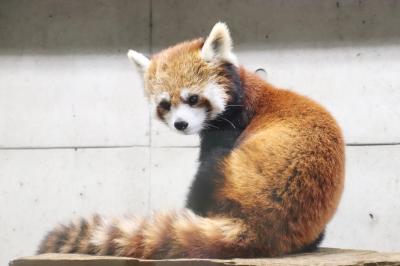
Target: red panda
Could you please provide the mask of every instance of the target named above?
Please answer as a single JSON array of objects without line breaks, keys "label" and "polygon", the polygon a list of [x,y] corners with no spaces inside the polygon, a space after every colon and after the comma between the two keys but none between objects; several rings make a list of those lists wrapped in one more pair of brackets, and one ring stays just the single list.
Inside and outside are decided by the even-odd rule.
[{"label": "red panda", "polygon": [[39,253],[53,252],[127,256],[150,259],[161,259],[191,257],[204,258],[269,257],[314,250],[322,240],[325,227],[334,214],[343,190],[344,176],[344,143],[340,129],[333,117],[322,106],[307,98],[287,90],[275,87],[241,66],[232,50],[232,39],[225,23],[217,23],[207,38],[184,42],[164,50],[149,59],[138,52],[129,51],[128,56],[135,64],[144,81],[145,92],[149,100],[154,104],[157,117],[173,130],[185,134],[200,134],[199,168],[189,192],[185,210],[159,214],[145,218],[135,218],[107,219],[96,215],[89,219],[81,219],[66,225],[61,225],[48,234],[39,246]]}]

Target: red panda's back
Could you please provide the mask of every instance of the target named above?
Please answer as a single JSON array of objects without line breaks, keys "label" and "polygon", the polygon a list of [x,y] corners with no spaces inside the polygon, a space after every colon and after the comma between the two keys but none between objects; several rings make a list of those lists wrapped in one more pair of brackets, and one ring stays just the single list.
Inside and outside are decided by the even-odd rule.
[{"label": "red panda's back", "polygon": [[252,116],[249,125],[239,138],[240,143],[224,161],[223,169],[225,177],[224,184],[217,193],[218,198],[238,202],[241,207],[240,214],[257,233],[254,238],[254,245],[267,250],[269,255],[279,255],[296,251],[317,239],[336,210],[343,189],[344,175],[344,143],[340,129],[334,119],[324,108],[307,98],[289,91],[276,89],[252,74],[241,70],[247,98],[246,107]]}]

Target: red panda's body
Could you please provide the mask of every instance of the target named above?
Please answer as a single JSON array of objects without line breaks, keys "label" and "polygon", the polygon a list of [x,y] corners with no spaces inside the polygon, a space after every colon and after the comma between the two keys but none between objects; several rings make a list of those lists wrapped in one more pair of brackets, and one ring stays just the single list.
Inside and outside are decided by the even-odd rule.
[{"label": "red panda's body", "polygon": [[246,94],[245,106],[252,115],[251,121],[239,138],[238,146],[224,160],[224,185],[217,193],[218,201],[227,200],[241,202],[240,212],[249,227],[255,229],[254,240],[261,256],[275,256],[305,250],[312,247],[322,234],[327,223],[334,214],[342,192],[344,177],[344,144],[339,127],[329,114],[320,106],[308,99],[289,91],[277,89],[265,83],[253,74],[241,69],[241,80],[243,81]]},{"label": "red panda's body", "polygon": [[88,220],[80,220],[67,226],[61,226],[50,233],[42,243],[39,252],[63,252],[116,255],[158,259],[182,257],[196,257],[211,258],[276,256],[313,249],[320,242],[325,226],[334,214],[343,189],[344,175],[344,142],[339,128],[332,116],[323,108],[311,100],[292,92],[276,88],[236,64],[235,57],[229,52],[230,44],[224,43],[227,32],[220,28],[211,33],[207,41],[197,40],[181,44],[161,52],[149,62],[141,55],[133,54],[133,61],[143,69],[146,93],[157,105],[156,112],[159,118],[170,126],[186,133],[198,132],[201,138],[200,165],[187,200],[187,210],[180,212],[160,214],[144,219],[133,219],[127,218],[108,221],[96,216]]}]

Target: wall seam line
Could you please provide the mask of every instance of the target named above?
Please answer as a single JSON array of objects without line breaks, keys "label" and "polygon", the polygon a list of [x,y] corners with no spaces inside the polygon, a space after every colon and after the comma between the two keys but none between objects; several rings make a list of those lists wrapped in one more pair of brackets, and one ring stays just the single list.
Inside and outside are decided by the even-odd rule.
[{"label": "wall seam line", "polygon": [[[149,168],[148,189],[147,202],[148,214],[150,214],[152,208],[151,207],[151,201],[152,189],[151,185],[152,175],[153,154],[152,147],[153,146],[152,139],[152,130],[153,132],[152,124],[152,120],[151,107],[152,106],[148,105],[149,125],[149,162],[148,166]],[[153,4],[152,0],[149,0],[149,23],[148,25],[149,29],[148,44],[148,48],[150,56],[152,55],[153,51],[152,43],[153,27],[153,20],[152,16],[153,8]]]},{"label": "wall seam line", "polygon": [[[130,148],[142,148],[146,147],[151,149],[154,148],[199,148],[199,145],[172,145],[158,146],[154,146],[150,144],[136,145],[122,145],[100,146],[40,146],[38,147],[30,146],[12,147],[14,146],[6,147],[0,147],[0,151],[3,150],[58,150],[65,149],[63,150],[73,149],[77,150],[86,149],[107,149]],[[385,146],[399,146],[400,143],[395,142],[393,143],[349,143],[345,145],[348,147],[362,147]]]}]

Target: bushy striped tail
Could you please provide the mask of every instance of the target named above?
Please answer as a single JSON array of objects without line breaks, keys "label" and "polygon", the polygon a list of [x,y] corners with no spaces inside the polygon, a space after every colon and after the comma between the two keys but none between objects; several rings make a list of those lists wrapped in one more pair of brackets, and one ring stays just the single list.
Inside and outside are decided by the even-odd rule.
[{"label": "bushy striped tail", "polygon": [[193,257],[200,258],[225,258],[237,256],[245,245],[244,241],[245,227],[239,220],[219,217],[207,218],[198,216],[187,210],[180,212],[161,213],[147,218],[126,217],[118,219],[109,219],[96,215],[87,220],[83,219],[76,220],[68,225],[60,225],[48,234],[42,242],[37,253],[74,253],[124,256],[157,259]]}]

